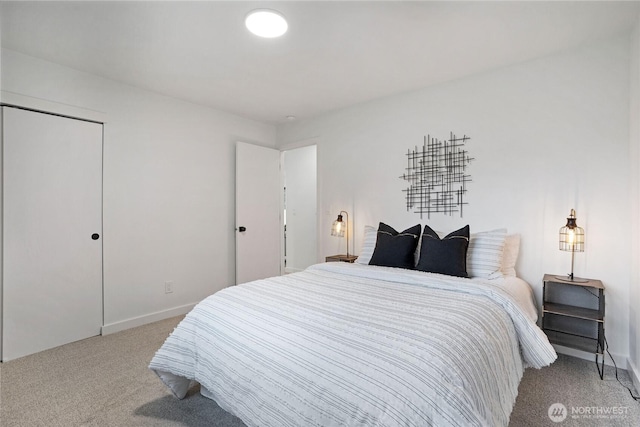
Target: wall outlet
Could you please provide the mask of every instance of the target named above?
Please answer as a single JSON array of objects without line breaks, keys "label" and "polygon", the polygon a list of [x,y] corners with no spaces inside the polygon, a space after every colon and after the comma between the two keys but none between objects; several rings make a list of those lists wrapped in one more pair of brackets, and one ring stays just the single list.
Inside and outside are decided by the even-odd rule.
[{"label": "wall outlet", "polygon": [[174,285],[173,281],[166,281],[165,284],[165,294],[168,294],[173,292],[173,285]]}]

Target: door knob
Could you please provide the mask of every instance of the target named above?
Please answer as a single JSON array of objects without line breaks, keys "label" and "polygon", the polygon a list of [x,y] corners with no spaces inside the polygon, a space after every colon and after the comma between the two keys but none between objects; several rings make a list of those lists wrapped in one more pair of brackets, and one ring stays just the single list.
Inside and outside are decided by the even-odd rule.
[{"label": "door knob", "polygon": [[244,232],[246,231],[246,227],[242,226],[241,225],[238,229],[239,232]]},{"label": "door knob", "polygon": [[92,237],[91,235],[92,240],[98,240],[100,236],[98,235],[100,234],[95,233],[93,235],[92,233]]}]

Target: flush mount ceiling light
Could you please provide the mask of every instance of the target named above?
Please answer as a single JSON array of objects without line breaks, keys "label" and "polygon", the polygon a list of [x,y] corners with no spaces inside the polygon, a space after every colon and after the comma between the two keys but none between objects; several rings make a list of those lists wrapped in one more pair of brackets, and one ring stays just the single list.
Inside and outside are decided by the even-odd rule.
[{"label": "flush mount ceiling light", "polygon": [[266,9],[258,9],[250,12],[245,19],[245,24],[249,31],[258,36],[266,38],[273,38],[282,36],[288,30],[288,25],[284,17],[279,13],[275,11]]}]

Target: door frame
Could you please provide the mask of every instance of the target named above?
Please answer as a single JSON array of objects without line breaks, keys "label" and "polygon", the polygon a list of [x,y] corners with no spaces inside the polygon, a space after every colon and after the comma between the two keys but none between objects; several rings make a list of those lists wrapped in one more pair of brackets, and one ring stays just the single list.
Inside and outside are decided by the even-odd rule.
[{"label": "door frame", "polygon": [[[283,164],[283,152],[310,146],[316,146],[316,234],[316,262],[320,262],[324,259],[319,255],[322,251],[321,238],[322,211],[321,198],[322,181],[318,166],[321,153],[320,145],[317,141],[318,137],[315,137],[307,139],[291,142],[277,148],[281,151],[281,164]],[[284,275],[285,269],[284,263],[285,259],[284,251],[285,247],[284,236],[284,215],[281,214],[281,222],[280,226],[282,231],[281,236],[281,271]],[[284,212],[284,170],[281,173],[281,212]]]},{"label": "door frame", "polygon": [[[286,148],[280,148],[281,158],[280,156],[281,168],[281,212],[284,213],[285,207],[285,174],[286,174],[284,158],[285,152],[315,146],[316,180],[315,196],[316,202],[315,235],[316,233],[315,263],[320,262],[321,258],[317,255],[320,253],[320,216],[319,177],[317,165],[318,165],[318,144],[314,141],[310,142],[306,140],[299,145],[295,144],[288,145]],[[281,214],[281,222],[280,227],[282,231],[281,236],[281,273],[286,274],[285,255],[286,246],[285,231],[284,214]]]}]

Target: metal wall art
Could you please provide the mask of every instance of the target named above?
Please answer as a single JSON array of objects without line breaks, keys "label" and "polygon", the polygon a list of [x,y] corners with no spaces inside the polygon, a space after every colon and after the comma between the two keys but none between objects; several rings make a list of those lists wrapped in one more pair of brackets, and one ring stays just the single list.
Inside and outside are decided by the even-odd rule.
[{"label": "metal wall art", "polygon": [[463,214],[463,206],[468,204],[464,199],[467,189],[467,183],[471,182],[471,177],[467,172],[467,167],[472,159],[464,148],[466,143],[470,138],[466,135],[458,139],[452,132],[448,140],[439,140],[428,135],[424,137],[424,142],[421,150],[416,146],[414,150],[408,150],[406,171],[400,178],[409,182],[409,187],[405,189],[407,211],[412,210],[422,218],[426,214],[429,219],[433,213],[443,213],[448,216],[456,213]]}]

